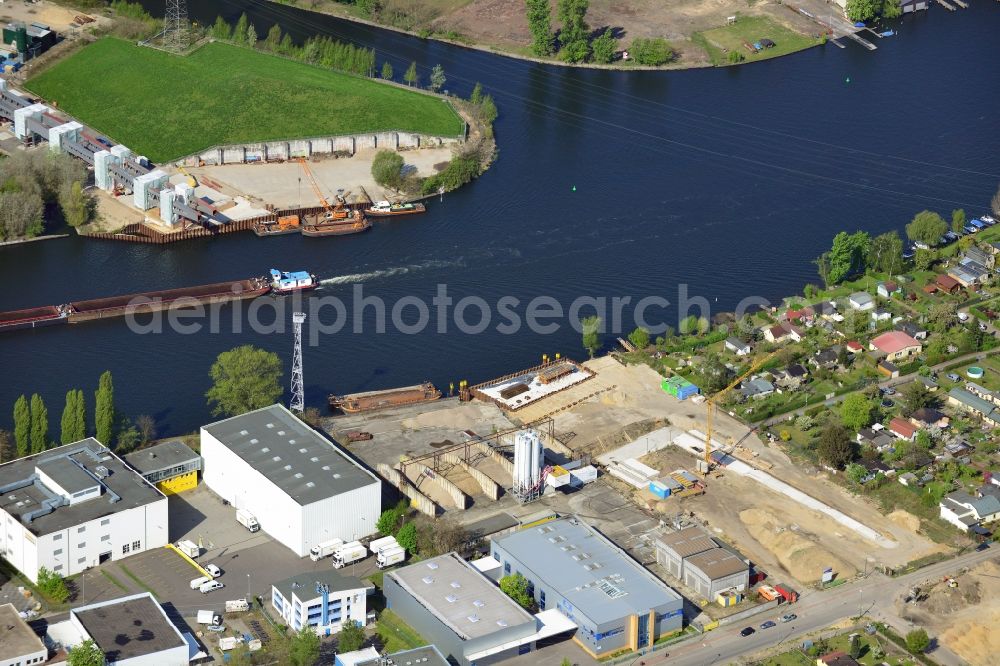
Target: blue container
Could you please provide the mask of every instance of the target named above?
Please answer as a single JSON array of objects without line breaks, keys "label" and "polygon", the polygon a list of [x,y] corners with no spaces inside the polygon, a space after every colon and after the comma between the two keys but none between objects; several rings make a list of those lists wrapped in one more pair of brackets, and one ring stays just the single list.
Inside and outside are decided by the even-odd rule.
[{"label": "blue container", "polygon": [[650,492],[659,498],[664,499],[670,495],[671,493],[670,489],[663,483],[659,481],[650,481],[649,488]]}]

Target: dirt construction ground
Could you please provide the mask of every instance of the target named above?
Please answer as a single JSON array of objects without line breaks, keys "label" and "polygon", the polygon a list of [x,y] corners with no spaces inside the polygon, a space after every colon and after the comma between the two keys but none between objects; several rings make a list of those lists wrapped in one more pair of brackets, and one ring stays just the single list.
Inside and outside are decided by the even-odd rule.
[{"label": "dirt construction ground", "polygon": [[932,636],[936,636],[948,648],[970,664],[983,666],[997,663],[997,656],[1000,652],[1000,612],[1000,564],[994,561],[988,561],[964,573],[959,573],[955,578],[958,587],[951,588],[944,580],[926,581],[921,587],[919,601],[914,604],[907,604],[898,598],[896,606],[899,616],[915,625],[924,626]]}]

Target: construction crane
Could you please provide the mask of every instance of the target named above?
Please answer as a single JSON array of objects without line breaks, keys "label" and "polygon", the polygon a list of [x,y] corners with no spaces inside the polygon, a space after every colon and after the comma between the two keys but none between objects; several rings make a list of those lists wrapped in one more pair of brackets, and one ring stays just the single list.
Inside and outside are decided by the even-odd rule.
[{"label": "construction crane", "polygon": [[755,361],[749,368],[726,387],[706,400],[706,436],[704,457],[705,467],[704,475],[707,475],[712,463],[711,457],[713,429],[713,418],[716,404],[724,399],[729,392],[749,376],[777,355],[779,351],[774,351]]},{"label": "construction crane", "polygon": [[346,219],[347,215],[347,211],[343,208],[342,202],[338,201],[337,206],[332,206],[327,199],[315,178],[307,162],[304,158],[297,158],[306,175],[310,185],[325,211],[327,219]]},{"label": "construction crane", "polygon": [[185,176],[186,182],[190,187],[197,187],[198,183],[196,179],[181,165],[178,165],[178,171]]}]

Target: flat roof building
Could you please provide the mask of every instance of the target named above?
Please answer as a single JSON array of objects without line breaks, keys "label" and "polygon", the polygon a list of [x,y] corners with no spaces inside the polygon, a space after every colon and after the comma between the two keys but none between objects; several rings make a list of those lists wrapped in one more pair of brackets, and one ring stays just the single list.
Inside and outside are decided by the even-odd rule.
[{"label": "flat roof building", "polygon": [[34,631],[19,614],[15,607],[11,603],[0,605],[0,666],[30,666],[34,664],[41,664],[48,659],[48,650]]},{"label": "flat roof building", "polygon": [[355,666],[387,666],[389,662],[383,661],[383,659],[390,659],[393,666],[449,666],[449,663],[434,644],[401,651],[375,658],[371,658],[355,662]]},{"label": "flat roof building", "polygon": [[474,662],[479,666],[530,651],[537,633],[537,619],[505,594],[491,581],[455,553],[448,553],[386,573],[382,581],[387,607],[400,616],[422,636],[440,649],[441,653],[463,666],[468,666]]},{"label": "flat roof building", "polygon": [[661,535],[654,542],[657,562],[665,568],[670,575],[676,578],[700,596],[710,601],[715,600],[719,593],[728,590],[743,591],[749,588],[749,563],[726,548],[699,527],[688,527],[683,529]]},{"label": "flat roof building", "polygon": [[63,576],[70,576],[107,560],[113,560],[166,545],[168,537],[167,498],[94,438],[79,441],[0,465],[0,554],[32,581],[37,582],[38,570],[44,567]]},{"label": "flat roof building", "polygon": [[171,440],[124,455],[125,461],[136,470],[148,481],[167,495],[173,494],[196,487],[198,480],[198,474],[202,467],[202,457],[179,440]]},{"label": "flat roof building", "polygon": [[636,650],[652,645],[658,638],[683,629],[683,598],[599,532],[578,518],[564,517],[493,539],[490,556],[502,563],[502,576],[520,573],[528,580],[530,590],[541,609],[557,609],[580,627],[573,638],[594,657],[609,654],[625,648]]},{"label": "flat roof building", "polygon": [[318,635],[327,636],[339,632],[349,621],[364,627],[367,622],[367,595],[371,586],[352,576],[341,575],[338,571],[330,569],[323,571],[302,573],[272,584],[271,606],[296,631],[307,625],[313,627]]},{"label": "flat roof building", "polygon": [[301,557],[307,555],[312,546],[337,538],[346,542],[356,540],[374,532],[381,509],[381,483],[377,477],[354,460],[335,444],[300,420],[283,406],[278,404],[201,427],[201,452],[204,464],[203,480],[216,493],[235,507],[252,513],[263,530]]}]

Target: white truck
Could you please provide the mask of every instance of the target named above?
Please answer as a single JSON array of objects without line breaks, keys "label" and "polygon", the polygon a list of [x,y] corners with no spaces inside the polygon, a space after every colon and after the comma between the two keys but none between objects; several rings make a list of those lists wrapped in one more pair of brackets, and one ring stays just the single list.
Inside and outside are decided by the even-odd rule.
[{"label": "white truck", "polygon": [[189,540],[182,540],[176,543],[176,548],[185,555],[191,558],[197,558],[200,553],[200,547],[195,543]]},{"label": "white truck", "polygon": [[399,546],[394,536],[388,536],[373,540],[369,544],[369,549],[372,555],[376,555],[383,549]]},{"label": "white truck", "polygon": [[317,561],[327,556],[332,554],[344,544],[343,540],[339,539],[332,539],[313,546],[310,550],[309,556],[312,561]]},{"label": "white truck", "polygon": [[228,600],[225,603],[225,612],[229,613],[236,612],[242,612],[249,611],[250,605],[247,599],[241,598],[242,599]]},{"label": "white truck", "polygon": [[210,610],[199,610],[197,613],[197,622],[200,624],[204,624],[214,626],[218,626],[222,624],[223,620],[222,616],[214,611]]},{"label": "white truck", "polygon": [[379,569],[383,569],[389,566],[403,562],[405,559],[405,550],[400,546],[384,548],[377,553],[376,558],[376,564]]},{"label": "white truck", "polygon": [[333,553],[333,567],[338,569],[343,567],[347,564],[360,560],[366,557],[368,551],[360,541],[355,541],[344,544]]},{"label": "white truck", "polygon": [[256,532],[260,530],[260,526],[257,520],[252,513],[243,509],[238,509],[236,513],[236,518],[237,522],[244,526],[249,532]]}]

